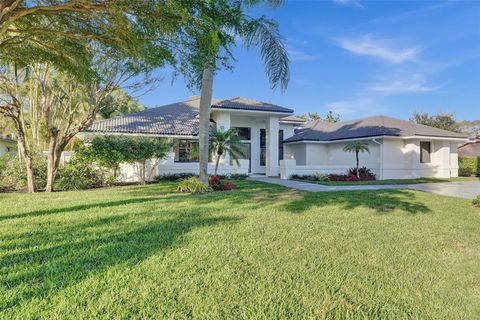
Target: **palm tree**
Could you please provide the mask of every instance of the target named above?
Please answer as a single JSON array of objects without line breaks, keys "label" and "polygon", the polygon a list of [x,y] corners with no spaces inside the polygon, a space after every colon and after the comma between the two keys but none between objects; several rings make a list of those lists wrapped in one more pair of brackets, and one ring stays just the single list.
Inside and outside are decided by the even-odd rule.
[{"label": "palm tree", "polygon": [[368,143],[361,141],[353,141],[349,143],[343,148],[344,153],[345,152],[355,152],[356,158],[356,168],[357,178],[360,179],[359,166],[359,153],[362,152],[366,152],[370,153],[370,151],[368,147]]},{"label": "palm tree", "polygon": [[210,154],[216,154],[215,175],[217,174],[219,163],[220,158],[226,153],[230,153],[230,155],[238,166],[240,157],[245,157],[245,153],[243,149],[243,145],[240,138],[238,137],[236,129],[231,129],[224,131],[219,130],[216,126],[212,126],[210,132],[210,143],[209,148]]},{"label": "palm tree", "polygon": [[[219,18],[217,24],[207,32],[201,32],[197,40],[198,45],[196,49],[194,59],[202,58],[201,81],[201,89],[199,109],[199,159],[200,169],[199,176],[201,181],[208,182],[208,155],[210,112],[212,102],[213,80],[214,71],[225,65],[225,57],[220,56],[221,49],[228,52],[227,57],[232,58],[229,48],[236,44],[235,39],[241,39],[245,48],[260,48],[261,55],[270,84],[273,89],[280,85],[282,90],[286,90],[289,80],[289,60],[286,48],[282,41],[278,26],[275,22],[262,17],[255,19],[245,14],[247,8],[262,2],[272,6],[278,6],[282,4],[282,0],[252,0],[248,1],[234,1],[235,10],[233,15],[227,15],[223,20]],[[229,39],[223,44],[224,39]]]}]

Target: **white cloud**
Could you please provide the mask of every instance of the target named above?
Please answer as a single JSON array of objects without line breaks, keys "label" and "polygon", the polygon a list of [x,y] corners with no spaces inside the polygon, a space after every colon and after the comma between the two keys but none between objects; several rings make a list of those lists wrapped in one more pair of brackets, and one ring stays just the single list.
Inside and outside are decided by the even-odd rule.
[{"label": "white cloud", "polygon": [[391,95],[407,93],[418,93],[435,91],[439,88],[437,87],[430,86],[426,84],[425,77],[419,74],[413,74],[409,76],[405,76],[400,79],[391,80],[386,83],[380,83],[369,86],[369,90],[377,92],[386,95]]},{"label": "white cloud", "polygon": [[363,8],[363,6],[360,2],[359,0],[333,0],[333,2],[338,4],[345,5],[354,5],[358,7]]},{"label": "white cloud", "polygon": [[292,48],[291,46],[287,46],[287,50],[290,60],[295,61],[314,61],[320,58],[318,57],[320,56],[309,54],[308,53]]},{"label": "white cloud", "polygon": [[346,50],[359,55],[369,56],[382,59],[394,63],[400,63],[417,60],[418,54],[422,51],[418,48],[414,47],[399,49],[401,48],[393,48],[391,41],[379,39],[375,39],[370,35],[366,35],[361,37],[352,39],[339,39],[336,41],[339,46]]},{"label": "white cloud", "polygon": [[354,115],[357,116],[368,116],[382,114],[387,112],[388,108],[382,103],[371,98],[356,98],[358,99],[346,100],[340,100],[331,102],[327,104],[325,109],[339,114],[342,118]]}]

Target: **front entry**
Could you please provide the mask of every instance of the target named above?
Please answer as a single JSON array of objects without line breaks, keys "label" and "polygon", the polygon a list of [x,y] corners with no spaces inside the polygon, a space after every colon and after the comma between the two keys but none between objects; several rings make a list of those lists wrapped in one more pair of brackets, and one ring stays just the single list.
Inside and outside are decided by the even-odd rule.
[{"label": "front entry", "polygon": [[[251,173],[251,143],[247,142],[244,142],[243,144],[242,142],[243,152],[245,156],[246,157],[239,157],[240,160],[249,160],[249,166],[248,173]],[[233,165],[234,161],[232,158],[232,156],[230,156],[230,165]]]}]

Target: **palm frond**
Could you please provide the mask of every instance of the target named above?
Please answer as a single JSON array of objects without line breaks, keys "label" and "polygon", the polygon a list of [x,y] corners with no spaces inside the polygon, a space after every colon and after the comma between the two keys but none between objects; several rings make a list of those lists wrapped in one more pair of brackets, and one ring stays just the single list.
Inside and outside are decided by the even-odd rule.
[{"label": "palm frond", "polygon": [[283,42],[283,39],[279,32],[278,24],[273,21],[268,19],[264,15],[256,20],[246,16],[243,24],[244,28],[240,31],[240,35],[244,41],[245,48],[259,47],[263,61],[265,66],[265,70],[268,76],[270,84],[273,89],[280,85],[282,91],[287,88],[290,76],[289,65],[289,59],[287,51]]}]

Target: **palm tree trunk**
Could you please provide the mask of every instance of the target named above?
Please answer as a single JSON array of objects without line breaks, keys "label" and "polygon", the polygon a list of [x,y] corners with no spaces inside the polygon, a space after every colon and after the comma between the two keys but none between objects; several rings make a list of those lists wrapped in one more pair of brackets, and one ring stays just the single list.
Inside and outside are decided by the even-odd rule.
[{"label": "palm tree trunk", "polygon": [[213,174],[217,175],[218,170],[219,162],[221,155],[217,154],[216,162],[215,167],[215,173]]},{"label": "palm tree trunk", "polygon": [[360,179],[359,168],[359,153],[357,150],[356,155],[356,168],[357,178]]},{"label": "palm tree trunk", "polygon": [[203,72],[201,89],[201,93],[199,109],[199,166],[200,164],[199,173],[199,177],[202,182],[208,183],[208,160],[210,120],[210,110],[212,101],[213,81],[213,74],[211,68],[206,68]]}]

